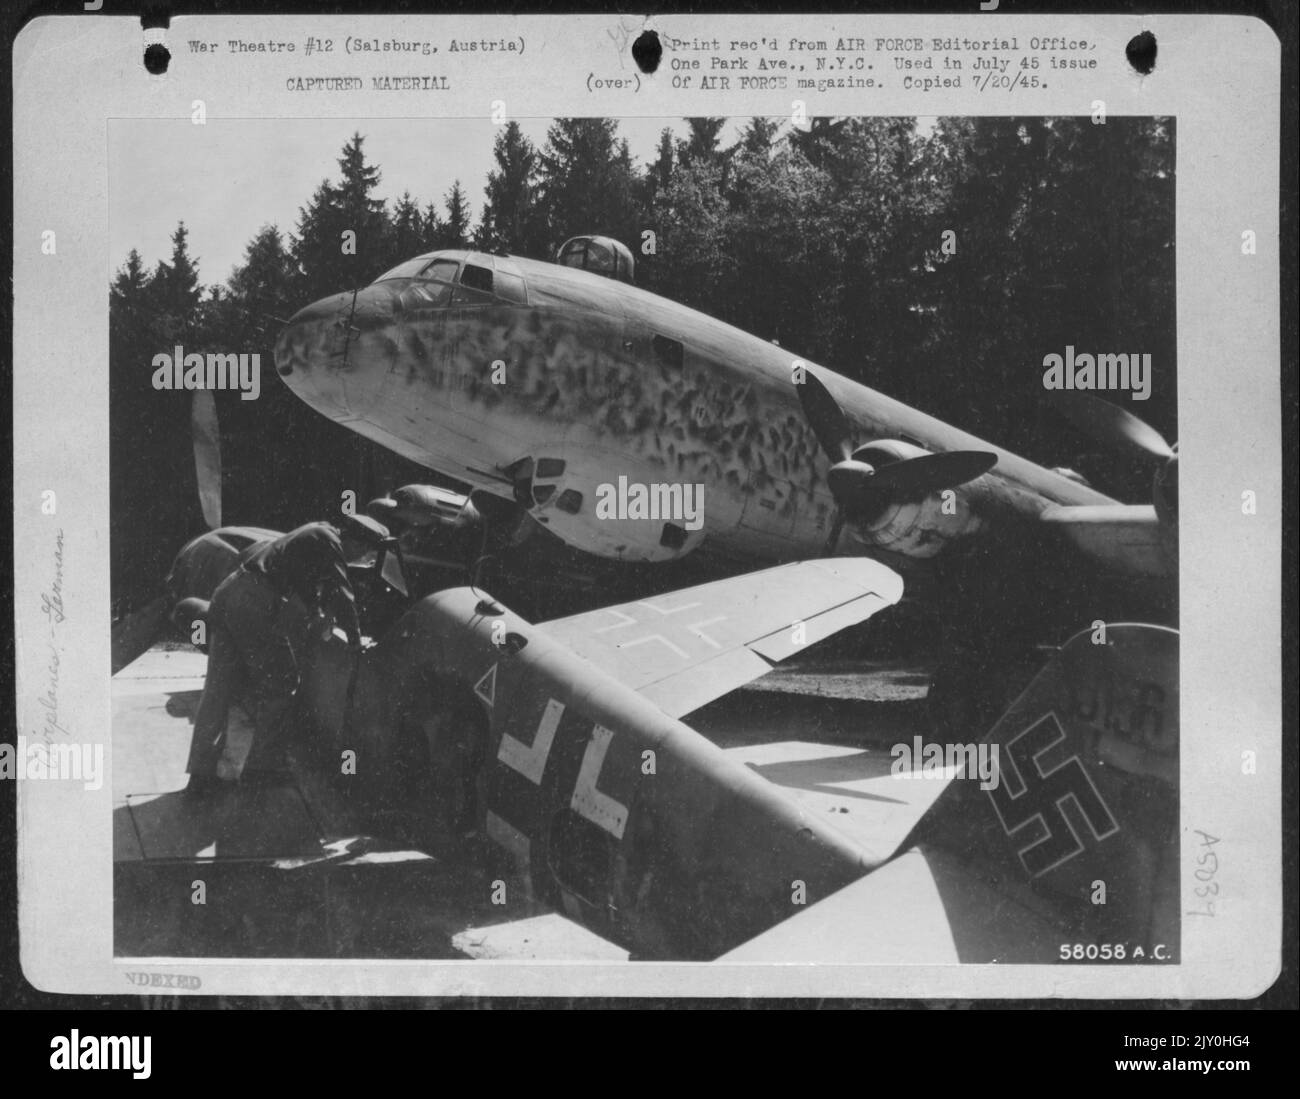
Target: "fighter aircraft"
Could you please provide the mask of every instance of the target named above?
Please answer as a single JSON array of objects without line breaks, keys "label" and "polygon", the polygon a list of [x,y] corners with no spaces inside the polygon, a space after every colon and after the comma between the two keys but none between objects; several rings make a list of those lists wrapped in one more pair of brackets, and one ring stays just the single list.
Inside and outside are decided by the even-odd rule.
[{"label": "fighter aircraft", "polygon": [[[189,884],[194,863],[253,863],[257,894],[278,888],[276,876],[326,864],[355,867],[363,845],[338,833],[340,815],[307,772],[342,774],[378,805],[413,796],[450,832],[478,831],[512,859],[514,873],[493,883],[512,912],[550,908],[643,959],[916,963],[1178,960],[1178,769],[1177,634],[1161,627],[1112,625],[1107,646],[1085,633],[1061,648],[994,728],[957,761],[936,744],[874,748],[858,736],[826,743],[793,726],[785,735],[716,743],[681,720],[798,652],[897,603],[903,582],[890,568],[869,559],[843,557],[794,563],[534,626],[472,586],[449,588],[418,600],[360,655],[326,632],[300,654],[300,699],[312,727],[293,788],[280,795],[233,786],[224,799],[253,798],[248,804],[192,803],[177,793],[189,726],[150,694],[154,682],[176,695],[175,667],[124,671],[115,691],[115,757],[147,787],[119,789],[115,830],[122,912],[192,888],[160,890],[153,875],[179,872]],[[263,532],[233,529],[189,543],[171,571],[171,595],[199,616],[213,584]],[[131,760],[167,752],[172,765],[140,769]],[[204,923],[187,902],[168,907],[177,920]],[[152,912],[131,922],[130,936],[160,923]],[[993,772],[973,773],[975,755],[994,758]]]},{"label": "fighter aircraft", "polygon": [[319,300],[292,316],[276,343],[276,371],[293,392],[322,414],[409,459],[467,483],[484,511],[509,508],[584,553],[622,562],[665,562],[687,557],[717,560],[724,571],[842,552],[841,533],[846,526],[862,551],[904,571],[981,541],[1040,542],[1058,571],[1071,554],[1166,594],[1172,590],[1177,546],[1176,450],[1140,421],[1112,404],[1072,401],[1062,411],[1105,440],[1133,446],[1154,460],[1153,504],[1120,504],[1070,473],[1041,467],[707,315],[635,287],[629,249],[607,237],[577,237],[562,246],[554,263],[462,250],[437,251],[401,263],[368,286]]}]

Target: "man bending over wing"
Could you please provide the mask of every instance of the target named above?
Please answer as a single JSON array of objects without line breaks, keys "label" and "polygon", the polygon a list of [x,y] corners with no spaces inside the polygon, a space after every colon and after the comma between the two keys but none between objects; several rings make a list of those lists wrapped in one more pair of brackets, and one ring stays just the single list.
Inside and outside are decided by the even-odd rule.
[{"label": "man bending over wing", "polygon": [[298,658],[305,621],[324,616],[340,626],[354,652],[362,647],[354,592],[348,577],[347,564],[381,543],[388,531],[367,516],[345,519],[342,531],[326,523],[311,523],[277,538],[256,544],[241,556],[241,565],[216,588],[207,615],[208,665],[204,688],[196,716],[188,765],[187,793],[207,794],[224,786],[217,767],[225,747],[229,709],[236,689],[244,686],[252,704],[255,732],[242,773],[245,781],[274,780],[287,774],[286,726],[299,682]]}]

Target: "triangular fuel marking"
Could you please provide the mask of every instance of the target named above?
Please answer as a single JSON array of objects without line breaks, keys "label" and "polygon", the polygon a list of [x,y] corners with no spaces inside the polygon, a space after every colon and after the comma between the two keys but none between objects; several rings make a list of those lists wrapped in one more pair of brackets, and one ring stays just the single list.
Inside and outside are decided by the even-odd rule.
[{"label": "triangular fuel marking", "polygon": [[494,707],[497,665],[495,663],[491,668],[474,686],[475,693],[487,703],[490,707]]}]

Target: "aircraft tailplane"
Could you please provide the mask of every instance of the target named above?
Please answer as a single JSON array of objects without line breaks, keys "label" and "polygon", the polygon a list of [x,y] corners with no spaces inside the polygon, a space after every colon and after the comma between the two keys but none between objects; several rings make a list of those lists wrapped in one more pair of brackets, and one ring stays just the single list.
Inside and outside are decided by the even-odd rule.
[{"label": "aircraft tailplane", "polygon": [[1096,624],[1062,646],[985,736],[971,739],[985,761],[996,752],[996,783],[973,771],[919,776],[946,779],[947,786],[886,865],[724,956],[733,961],[767,960],[872,963],[1173,963],[1180,959],[1178,631],[1146,624]]}]

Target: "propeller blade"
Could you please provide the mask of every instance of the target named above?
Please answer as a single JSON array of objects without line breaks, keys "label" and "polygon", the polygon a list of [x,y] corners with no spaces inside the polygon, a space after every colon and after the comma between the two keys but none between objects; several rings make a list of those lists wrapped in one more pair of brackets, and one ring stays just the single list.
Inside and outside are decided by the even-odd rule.
[{"label": "propeller blade", "polygon": [[1173,456],[1174,450],[1154,428],[1119,406],[1085,394],[1053,391],[1053,407],[1076,427],[1098,441],[1111,446],[1128,445],[1159,459],[1167,459]]},{"label": "propeller blade", "polygon": [[850,459],[853,447],[850,426],[840,407],[821,381],[812,373],[804,369],[802,382],[794,383],[805,416],[823,450],[834,464]]},{"label": "propeller blade", "polygon": [[877,468],[859,461],[851,460],[834,465],[828,473],[828,484],[837,502],[851,512],[870,512],[887,501],[917,499],[942,490],[959,486],[979,477],[996,464],[997,456],[993,453],[973,451],[954,451],[919,456]]},{"label": "propeller blade", "polygon": [[209,528],[214,529],[222,525],[222,482],[220,433],[213,393],[208,390],[195,390],[192,395],[191,422],[198,493],[203,517]]},{"label": "propeller blade", "polygon": [[950,451],[919,456],[878,468],[874,476],[876,492],[888,492],[892,496],[902,498],[922,497],[944,489],[953,488],[977,479],[996,465],[997,455],[989,452],[971,451]]}]

